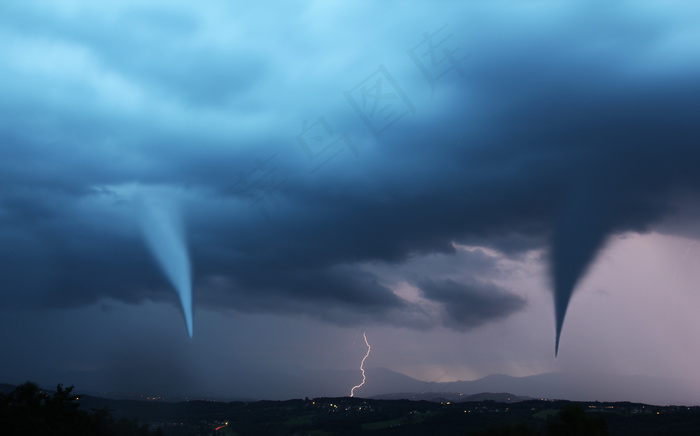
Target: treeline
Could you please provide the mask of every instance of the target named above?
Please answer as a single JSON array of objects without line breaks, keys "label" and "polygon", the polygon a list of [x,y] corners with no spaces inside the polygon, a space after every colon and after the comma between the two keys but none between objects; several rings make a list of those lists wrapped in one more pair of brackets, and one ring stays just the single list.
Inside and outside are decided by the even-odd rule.
[{"label": "treeline", "polygon": [[566,406],[554,415],[549,417],[543,423],[521,422],[516,425],[508,423],[499,427],[493,426],[483,430],[468,432],[467,436],[609,436],[608,423],[604,417],[599,416],[595,417],[588,416],[580,405],[572,404]]},{"label": "treeline", "polygon": [[87,412],[79,409],[78,397],[73,392],[73,386],[65,388],[60,384],[52,395],[41,390],[37,384],[30,382],[26,382],[7,394],[0,393],[0,434],[7,436],[99,436],[163,436],[162,429],[150,431],[148,427],[133,420],[123,419],[115,420],[107,408]]},{"label": "treeline", "polygon": [[[557,411],[552,410],[548,417],[536,417],[524,410],[514,410],[508,413],[499,413],[469,414],[456,410],[450,410],[440,413],[430,414],[424,419],[419,422],[405,422],[395,427],[376,430],[371,433],[375,436],[415,436],[429,434],[479,436],[609,436],[608,422],[604,416],[592,416],[586,413],[580,405],[574,404],[567,404]],[[622,433],[637,435],[640,433]]]}]

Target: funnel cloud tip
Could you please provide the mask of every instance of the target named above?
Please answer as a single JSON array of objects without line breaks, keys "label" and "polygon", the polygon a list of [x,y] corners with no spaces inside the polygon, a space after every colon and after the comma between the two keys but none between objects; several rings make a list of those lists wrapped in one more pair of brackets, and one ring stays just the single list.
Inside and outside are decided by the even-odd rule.
[{"label": "funnel cloud tip", "polygon": [[160,268],[178,294],[185,319],[188,335],[191,339],[193,335],[192,306],[192,294],[191,267],[187,245],[179,211],[172,203],[161,197],[153,197],[147,198],[143,196],[139,200],[140,206],[139,211],[142,234],[148,247]]}]

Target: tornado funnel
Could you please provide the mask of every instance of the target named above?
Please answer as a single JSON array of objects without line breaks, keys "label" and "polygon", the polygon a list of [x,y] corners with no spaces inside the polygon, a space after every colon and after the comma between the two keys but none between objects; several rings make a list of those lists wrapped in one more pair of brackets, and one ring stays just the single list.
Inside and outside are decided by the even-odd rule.
[{"label": "tornado funnel", "polygon": [[184,314],[188,336],[191,338],[193,334],[192,303],[191,266],[181,216],[180,210],[172,199],[155,196],[144,196],[140,197],[138,201],[141,229],[145,242],[160,268],[178,294]]},{"label": "tornado funnel", "polygon": [[554,299],[556,328],[555,349],[555,358],[558,354],[559,344],[566,313],[576,286],[580,279],[584,275],[595,256],[605,241],[612,227],[610,217],[609,202],[605,201],[605,195],[590,185],[584,188],[575,190],[564,207],[554,234],[551,250],[551,269],[554,288]]}]

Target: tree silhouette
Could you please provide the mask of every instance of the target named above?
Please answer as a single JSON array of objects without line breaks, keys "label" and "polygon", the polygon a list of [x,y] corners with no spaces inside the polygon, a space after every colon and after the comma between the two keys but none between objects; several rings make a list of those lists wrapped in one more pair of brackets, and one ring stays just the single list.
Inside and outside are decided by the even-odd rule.
[{"label": "tree silhouette", "polygon": [[568,405],[560,410],[556,419],[551,421],[548,426],[547,431],[547,436],[608,436],[608,430],[607,421],[602,418],[593,419],[588,417],[582,407],[578,405]]},{"label": "tree silhouette", "polygon": [[15,388],[10,394],[0,394],[0,430],[3,436],[113,436],[140,435],[147,436],[151,434],[147,427],[138,425],[135,421],[123,420],[115,422],[108,409],[104,409],[90,413],[79,409],[78,397],[73,394],[73,386],[64,389],[62,384],[57,385],[56,391],[52,396],[41,390],[37,384],[32,382],[27,382]]}]

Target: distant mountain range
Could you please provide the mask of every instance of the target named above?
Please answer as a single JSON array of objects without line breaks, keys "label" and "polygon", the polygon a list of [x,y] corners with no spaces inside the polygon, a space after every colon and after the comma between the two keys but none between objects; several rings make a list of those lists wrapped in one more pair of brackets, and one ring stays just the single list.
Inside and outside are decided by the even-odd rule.
[{"label": "distant mountain range", "polygon": [[461,393],[445,392],[436,393],[432,392],[424,392],[420,393],[400,393],[379,395],[372,397],[372,399],[385,400],[395,400],[408,399],[416,401],[447,402],[457,403],[462,402],[473,402],[494,401],[500,403],[514,403],[534,399],[531,397],[518,396],[508,393],[493,393],[487,392],[470,395],[466,395]]},{"label": "distant mountain range", "polygon": [[[385,368],[367,368],[365,385],[355,390],[355,396],[367,398],[389,395],[393,398],[413,399],[444,398],[456,402],[460,395],[467,396],[483,393],[506,393],[516,397],[524,397],[554,399],[566,399],[578,401],[628,401],[659,405],[700,405],[700,383],[669,377],[629,376],[589,373],[551,373],[522,377],[496,374],[472,381],[432,382],[421,381]],[[220,397],[252,397],[262,399],[280,399],[348,396],[352,386],[359,384],[362,379],[359,371],[319,370],[306,370],[287,375],[265,372],[231,386],[227,393],[216,393]]]},{"label": "distant mountain range", "polygon": [[368,369],[366,386],[355,391],[356,395],[369,397],[415,399],[429,399],[441,396],[450,401],[460,401],[475,395],[480,396],[469,401],[489,399],[482,393],[502,393],[493,398],[502,401],[510,396],[512,402],[530,398],[561,399],[580,401],[627,401],[661,405],[681,404],[686,405],[700,405],[700,383],[669,377],[627,376],[590,373],[548,373],[524,377],[513,377],[505,375],[491,375],[474,381],[438,382],[423,382],[383,368]]},{"label": "distant mountain range", "polygon": [[[668,377],[630,376],[588,373],[548,373],[524,377],[515,377],[504,375],[491,375],[474,381],[434,382],[421,381],[385,368],[368,368],[366,372],[366,384],[355,390],[355,397],[385,399],[405,399],[439,401],[476,401],[493,400],[503,402],[514,402],[526,399],[563,399],[577,401],[625,401],[659,405],[700,405],[700,383],[692,381]],[[262,371],[257,376],[222,384],[217,392],[205,392],[189,397],[165,393],[164,401],[181,401],[187,399],[202,399],[224,401],[265,399],[270,400],[349,396],[350,388],[361,381],[360,371],[310,370],[289,375]],[[93,393],[76,385],[76,393],[123,399],[144,399],[143,396],[103,392]]]},{"label": "distant mountain range", "polygon": [[[700,405],[700,383],[691,381],[668,377],[629,376],[589,373],[548,373],[524,377],[515,377],[497,374],[472,381],[438,382],[424,382],[384,368],[372,368],[365,371],[367,379],[365,385],[355,390],[355,396],[368,398],[421,399],[433,400],[442,398],[448,401],[459,401],[474,395],[483,396],[472,400],[482,401],[484,393],[490,393],[501,401],[518,401],[531,398],[558,399],[565,399],[577,401],[627,401],[661,405]],[[336,396],[349,394],[349,387],[355,384],[359,374],[353,371],[316,371],[309,375],[313,380],[308,380],[308,386],[319,386],[311,396]]]}]

